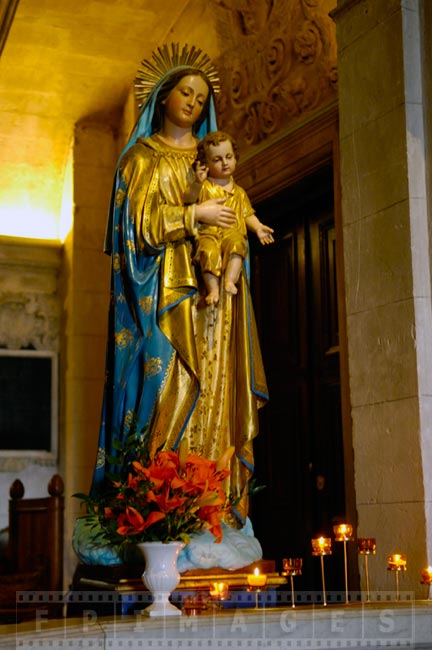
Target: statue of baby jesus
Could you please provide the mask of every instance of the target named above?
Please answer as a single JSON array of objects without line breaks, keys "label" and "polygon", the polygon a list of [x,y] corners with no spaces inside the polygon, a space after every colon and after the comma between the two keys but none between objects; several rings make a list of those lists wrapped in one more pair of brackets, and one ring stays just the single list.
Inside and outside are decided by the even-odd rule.
[{"label": "statue of baby jesus", "polygon": [[234,139],[227,132],[215,131],[206,135],[199,144],[195,166],[195,180],[184,195],[185,203],[203,202],[208,199],[219,199],[221,203],[234,209],[237,219],[236,224],[228,229],[204,224],[200,224],[197,239],[197,248],[194,260],[200,265],[207,293],[205,300],[208,305],[215,305],[219,302],[220,288],[220,279],[223,275],[224,290],[231,295],[237,294],[237,284],[247,252],[247,230],[253,231],[263,245],[274,243],[273,230],[259,221],[244,189],[234,182],[233,177],[238,158],[238,150]]}]

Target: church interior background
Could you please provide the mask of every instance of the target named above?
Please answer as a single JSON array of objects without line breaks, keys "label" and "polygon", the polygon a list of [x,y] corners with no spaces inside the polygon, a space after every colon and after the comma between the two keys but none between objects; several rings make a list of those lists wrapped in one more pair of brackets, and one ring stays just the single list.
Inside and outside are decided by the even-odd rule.
[{"label": "church interior background", "polygon": [[[109,260],[102,247],[113,173],[121,146],[134,120],[133,78],[140,61],[165,42],[193,43],[208,53],[221,71],[222,91],[218,99],[219,125],[237,137],[241,154],[236,181],[246,189],[261,219],[276,229],[276,245],[270,250],[252,249],[254,299],[270,392],[270,404],[261,412],[260,433],[256,443],[257,481],[267,486],[252,502],[251,517],[265,556],[275,560],[280,571],[283,556],[310,556],[310,538],[341,516],[353,524],[356,536],[377,537],[377,555],[369,569],[375,589],[393,588],[392,576],[385,570],[387,554],[402,550],[410,560],[403,587],[421,595],[420,570],[432,563],[432,417],[431,178],[432,3],[427,0],[169,0],[87,0],[78,12],[73,0],[9,0],[0,4],[0,166],[0,347],[9,350],[30,349],[52,353],[58,361],[58,409],[54,416],[55,434],[45,449],[28,451],[1,434],[0,469],[0,529],[6,526],[9,486],[19,476],[29,497],[44,495],[49,478],[58,471],[65,481],[65,586],[70,580],[77,562],[69,543],[79,504],[70,495],[89,489],[96,451],[102,394],[109,290]],[[362,579],[354,546],[350,547],[350,578],[357,587]],[[316,567],[305,559],[305,584],[319,589]]]}]

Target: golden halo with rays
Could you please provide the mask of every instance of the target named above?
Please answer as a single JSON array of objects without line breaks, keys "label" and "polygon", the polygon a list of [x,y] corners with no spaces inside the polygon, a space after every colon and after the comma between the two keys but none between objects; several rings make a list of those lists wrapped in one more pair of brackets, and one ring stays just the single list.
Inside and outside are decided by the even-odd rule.
[{"label": "golden halo with rays", "polygon": [[166,44],[158,48],[152,54],[152,60],[144,59],[141,63],[141,67],[138,69],[134,85],[135,87],[135,94],[140,107],[145,103],[149,95],[161,77],[168,73],[172,69],[179,66],[184,66],[201,70],[208,78],[216,94],[220,91],[220,82],[218,73],[209,56],[200,49],[194,46],[189,47],[186,43],[180,51],[180,43],[171,43],[171,48]]}]

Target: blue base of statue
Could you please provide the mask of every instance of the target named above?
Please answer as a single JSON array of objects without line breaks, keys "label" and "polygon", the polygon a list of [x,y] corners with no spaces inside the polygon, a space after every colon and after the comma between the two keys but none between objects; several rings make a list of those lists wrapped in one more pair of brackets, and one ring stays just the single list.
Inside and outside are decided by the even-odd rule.
[{"label": "blue base of statue", "polygon": [[[216,567],[228,570],[235,570],[262,559],[262,549],[260,543],[254,536],[251,521],[247,519],[245,526],[238,530],[222,524],[223,538],[220,543],[215,543],[215,538],[210,532],[204,531],[191,535],[190,542],[180,553],[177,565],[180,573],[198,569],[206,570]],[[140,563],[141,554],[132,543],[119,548],[108,546],[102,546],[98,538],[100,531],[96,526],[94,518],[90,519],[84,516],[76,520],[72,540],[73,548],[79,560],[85,565],[110,566]]]}]

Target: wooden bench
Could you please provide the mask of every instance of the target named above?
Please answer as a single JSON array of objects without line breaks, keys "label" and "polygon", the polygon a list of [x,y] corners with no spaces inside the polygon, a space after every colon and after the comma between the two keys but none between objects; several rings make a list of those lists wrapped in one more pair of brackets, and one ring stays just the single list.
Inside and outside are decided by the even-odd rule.
[{"label": "wooden bench", "polygon": [[[0,623],[15,621],[28,620],[35,617],[36,610],[40,610],[42,615],[53,617],[61,616],[63,605],[58,595],[63,589],[64,484],[62,478],[56,474],[51,479],[48,485],[49,497],[24,499],[24,486],[18,478],[14,481],[10,489],[7,561],[0,575]],[[35,591],[42,592],[51,592],[38,601],[32,597]]]}]

